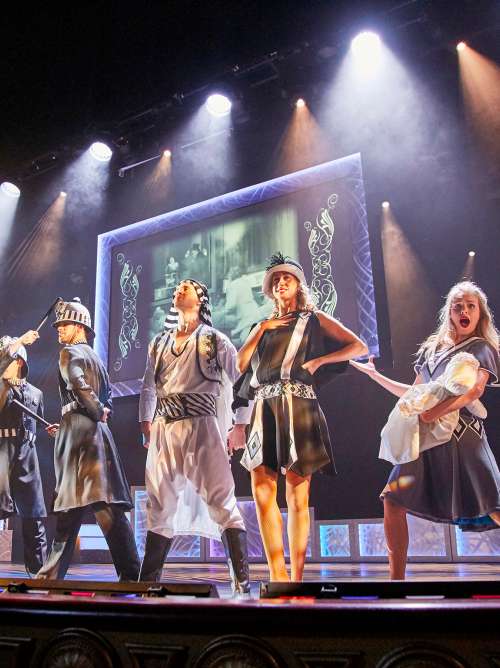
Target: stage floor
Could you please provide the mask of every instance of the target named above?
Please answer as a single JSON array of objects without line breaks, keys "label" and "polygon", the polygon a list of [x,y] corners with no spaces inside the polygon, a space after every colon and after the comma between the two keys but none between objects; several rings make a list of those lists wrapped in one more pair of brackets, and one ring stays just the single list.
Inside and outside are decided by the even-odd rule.
[{"label": "stage floor", "polygon": [[[414,581],[450,581],[463,579],[470,580],[500,580],[500,563],[474,563],[410,563],[407,569],[407,579]],[[343,563],[339,564],[325,563],[306,564],[304,581],[357,581],[362,579],[388,581],[388,565],[381,563]],[[228,571],[226,565],[221,563],[172,563],[163,569],[163,580],[172,582],[211,583],[215,584],[221,598],[229,598],[231,594]],[[111,564],[75,564],[68,570],[67,579],[89,581],[116,581],[115,570]],[[262,564],[251,564],[252,594],[257,598],[259,594],[259,582],[268,580],[268,569]],[[26,574],[21,564],[0,563],[0,578],[25,578]]]}]

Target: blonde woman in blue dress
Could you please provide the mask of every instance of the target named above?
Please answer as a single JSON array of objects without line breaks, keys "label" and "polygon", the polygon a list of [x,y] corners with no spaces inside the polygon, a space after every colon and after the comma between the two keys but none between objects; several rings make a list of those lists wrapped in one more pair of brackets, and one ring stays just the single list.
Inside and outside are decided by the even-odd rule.
[{"label": "blonde woman in blue dress", "polygon": [[[449,442],[425,451],[414,461],[395,466],[381,495],[384,505],[384,526],[387,544],[391,579],[404,579],[409,539],[406,515],[409,513],[432,521],[455,524],[465,531],[481,531],[498,528],[500,524],[500,472],[487,440],[482,420],[467,409],[468,405],[482,396],[488,383],[498,383],[499,367],[499,336],[484,292],[472,282],[464,281],[452,287],[440,312],[438,328],[420,345],[415,366],[416,384],[429,382],[441,375],[452,357],[460,353],[469,353],[479,361],[479,368],[476,383],[467,393],[446,399],[421,415],[419,419],[428,424],[459,409],[459,422]],[[397,397],[401,397],[411,386],[394,381],[379,373],[371,360],[365,364],[351,362],[354,366]]]}]

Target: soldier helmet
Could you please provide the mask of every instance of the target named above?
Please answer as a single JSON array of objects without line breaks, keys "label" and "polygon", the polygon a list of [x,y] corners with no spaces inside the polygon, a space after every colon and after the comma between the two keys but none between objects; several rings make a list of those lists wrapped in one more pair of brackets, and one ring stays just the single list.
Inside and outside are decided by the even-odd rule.
[{"label": "soldier helmet", "polygon": [[78,297],[74,297],[72,301],[62,302],[57,306],[55,311],[56,315],[56,319],[52,326],[56,328],[59,324],[70,323],[81,324],[92,336],[95,336],[95,332],[93,331],[90,313],[88,309],[83,305]]},{"label": "soldier helmet", "polygon": [[[29,371],[29,366],[27,360],[27,351],[25,346],[21,345],[16,351],[13,356],[14,359],[22,359],[24,363],[21,370],[21,378],[27,378]],[[9,336],[3,336],[0,340],[0,348],[6,347],[11,345],[16,339]]]}]

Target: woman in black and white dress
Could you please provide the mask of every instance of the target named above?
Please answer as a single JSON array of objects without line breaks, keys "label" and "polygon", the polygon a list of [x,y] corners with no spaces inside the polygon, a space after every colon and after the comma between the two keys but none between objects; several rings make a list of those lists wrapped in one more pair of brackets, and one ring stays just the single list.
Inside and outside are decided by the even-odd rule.
[{"label": "woman in black and white dress", "polygon": [[[288,511],[288,531],[292,581],[302,581],[309,530],[309,492],[312,473],[333,462],[327,425],[316,395],[316,389],[330,374],[339,372],[339,364],[366,353],[366,346],[355,334],[329,315],[316,309],[310,299],[303,270],[300,264],[276,254],[267,270],[263,282],[263,293],[275,303],[271,317],[255,325],[238,354],[238,366],[243,377],[238,389],[238,397],[254,400],[253,412],[246,435],[246,448],[240,463],[251,472],[252,488],[260,528],[272,581],[288,581],[282,535],[282,520],[276,497],[279,472],[286,476],[286,495]],[[241,439],[245,425],[234,426],[232,438],[236,442]]]}]

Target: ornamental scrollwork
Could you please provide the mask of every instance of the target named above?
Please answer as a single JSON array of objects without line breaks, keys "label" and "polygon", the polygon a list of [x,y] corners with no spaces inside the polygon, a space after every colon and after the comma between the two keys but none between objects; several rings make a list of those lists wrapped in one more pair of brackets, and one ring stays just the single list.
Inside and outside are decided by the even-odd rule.
[{"label": "ornamental scrollwork", "polygon": [[337,293],[334,282],[331,264],[333,239],[335,230],[333,212],[338,200],[338,194],[332,194],[328,199],[326,207],[322,207],[319,211],[314,222],[306,221],[304,226],[309,235],[307,241],[312,263],[311,294],[316,306],[330,315],[334,314],[337,304]]},{"label": "ornamental scrollwork", "polygon": [[122,266],[119,283],[121,292],[122,304],[122,313],[121,326],[118,338],[118,343],[121,355],[114,365],[115,370],[118,371],[121,367],[124,359],[126,358],[133,347],[137,348],[141,345],[137,338],[139,326],[137,316],[137,297],[140,285],[139,276],[142,270],[142,265],[135,265],[128,261],[123,253],[118,253],[116,257],[117,262]]}]

